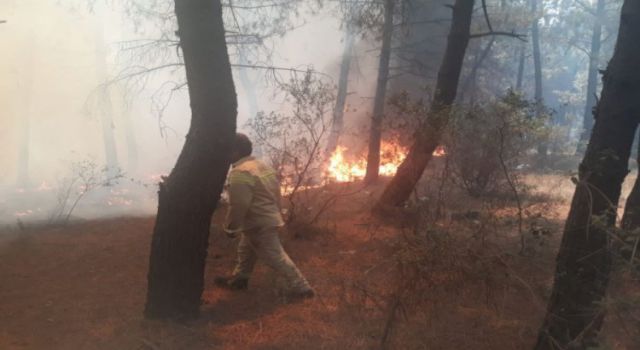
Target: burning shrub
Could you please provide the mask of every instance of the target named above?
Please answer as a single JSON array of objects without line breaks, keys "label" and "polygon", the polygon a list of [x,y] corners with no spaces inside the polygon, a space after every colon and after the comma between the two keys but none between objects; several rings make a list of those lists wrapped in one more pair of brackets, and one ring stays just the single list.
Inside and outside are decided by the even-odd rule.
[{"label": "burning shrub", "polygon": [[[351,182],[357,180],[361,180],[365,178],[367,165],[365,156],[361,156],[358,158],[348,157],[344,154],[349,150],[345,147],[339,145],[329,159],[326,171],[326,175],[331,182]],[[396,173],[399,166],[406,157],[408,151],[397,142],[383,141],[382,139],[380,147],[380,157],[379,174],[382,176],[392,176]]]},{"label": "burning shrub", "polygon": [[288,221],[292,221],[296,216],[303,216],[313,209],[303,205],[298,206],[301,189],[314,187],[321,183],[322,168],[322,144],[329,127],[329,120],[334,98],[332,86],[321,80],[317,74],[310,70],[301,77],[294,75],[288,82],[280,85],[281,90],[285,93],[285,100],[290,106],[290,112],[272,112],[268,113],[260,112],[248,123],[253,132],[254,138],[257,144],[262,150],[264,156],[269,159],[272,165],[278,173],[284,194],[288,196],[289,204],[289,214]]},{"label": "burning shrub", "polygon": [[457,111],[454,113],[445,142],[449,160],[449,165],[455,182],[463,187],[471,196],[480,196],[500,189],[502,185],[511,181],[508,177],[515,171],[524,166],[524,155],[537,144],[546,132],[545,121],[535,117],[535,105],[525,100],[518,94],[510,90],[500,99],[487,104]]}]

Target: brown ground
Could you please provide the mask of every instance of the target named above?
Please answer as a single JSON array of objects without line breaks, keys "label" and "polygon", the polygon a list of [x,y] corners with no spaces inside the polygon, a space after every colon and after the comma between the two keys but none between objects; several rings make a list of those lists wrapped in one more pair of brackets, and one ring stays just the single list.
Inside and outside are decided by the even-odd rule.
[{"label": "brown ground", "polygon": [[[258,268],[248,291],[234,293],[214,288],[211,282],[213,276],[227,273],[233,266],[235,242],[215,232],[211,236],[201,319],[187,324],[143,320],[142,315],[146,289],[146,275],[153,218],[122,218],[79,223],[64,227],[31,228],[23,232],[0,232],[0,349],[361,349],[378,348],[388,324],[388,348],[407,349],[527,349],[534,343],[551,284],[555,252],[566,210],[566,198],[571,188],[559,187],[539,190],[556,192],[557,198],[542,197],[528,208],[545,214],[544,225],[553,233],[543,246],[530,242],[533,249],[524,256],[518,254],[518,237],[514,234],[513,207],[491,207],[492,220],[461,218],[454,213],[437,226],[453,235],[455,244],[430,252],[433,256],[417,257],[402,248],[409,220],[381,221],[369,217],[367,208],[373,195],[365,191],[341,199],[327,211],[326,219],[313,227],[292,228],[285,236],[285,247],[317,290],[319,298],[292,304],[284,304],[275,293],[278,282],[267,268]],[[608,345],[616,349],[640,349],[639,323],[623,310],[609,318],[603,335]],[[429,276],[414,289],[396,287],[402,280],[397,261],[429,261],[423,274]],[[488,207],[486,203],[461,198],[450,203],[451,207],[482,212]],[[638,296],[638,291],[624,284],[614,283],[614,290],[624,290],[621,294]],[[543,182],[547,187],[567,179],[548,177]],[[389,312],[396,304],[396,313]]]}]

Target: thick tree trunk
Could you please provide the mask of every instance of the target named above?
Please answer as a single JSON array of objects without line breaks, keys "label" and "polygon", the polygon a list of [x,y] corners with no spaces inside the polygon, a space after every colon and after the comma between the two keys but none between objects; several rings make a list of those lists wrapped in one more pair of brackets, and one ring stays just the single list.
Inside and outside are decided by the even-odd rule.
[{"label": "thick tree trunk", "polygon": [[334,107],[331,131],[328,137],[327,144],[325,151],[325,155],[331,155],[335,150],[338,144],[339,138],[342,132],[344,122],[343,120],[347,97],[348,89],[348,80],[353,53],[353,48],[355,41],[355,34],[351,25],[345,25],[346,28],[344,48],[340,69],[340,73],[338,83],[338,89],[336,98],[336,102]]},{"label": "thick tree trunk", "polygon": [[591,41],[591,46],[589,54],[588,76],[587,83],[586,102],[583,117],[583,124],[582,131],[578,145],[577,153],[581,155],[584,151],[593,127],[593,109],[596,103],[596,98],[598,83],[598,68],[601,44],[602,21],[604,17],[605,4],[605,0],[598,0],[593,26]]},{"label": "thick tree trunk", "polygon": [[[534,66],[534,79],[535,83],[534,92],[534,99],[537,106],[536,109],[536,117],[541,119],[543,112],[543,97],[541,55],[540,44],[538,10],[537,5],[539,0],[531,0],[531,11],[534,18],[531,29],[532,51]],[[538,165],[542,167],[547,163],[548,140],[543,137],[538,146]]]},{"label": "thick tree trunk", "polygon": [[376,91],[374,99],[374,104],[370,129],[369,144],[367,162],[367,167],[364,182],[368,184],[374,183],[378,178],[379,174],[382,119],[384,114],[384,107],[386,96],[386,89],[388,80],[391,49],[391,42],[393,30],[393,16],[395,0],[385,0],[385,9],[383,30],[382,45],[380,53]]},{"label": "thick tree trunk", "polygon": [[387,186],[377,204],[379,209],[385,206],[399,206],[407,200],[430,160],[435,149],[439,145],[443,129],[448,123],[451,106],[456,96],[460,75],[469,39],[474,0],[456,0],[453,10],[453,18],[445,52],[438,75],[433,101],[425,121],[414,136],[414,141],[405,160],[401,164],[396,174]]},{"label": "thick tree trunk", "polygon": [[636,0],[626,0],[623,5],[618,39],[613,56],[603,77],[602,97],[597,107],[595,125],[583,160],[580,166],[579,179],[573,199],[557,259],[555,280],[546,318],[540,331],[536,349],[583,349],[596,344],[596,338],[602,322],[603,310],[599,305],[606,293],[611,266],[611,256],[607,229],[615,224],[615,214],[623,181],[628,172],[628,161],[635,132],[640,116],[640,72],[636,68],[640,58],[640,3]]},{"label": "thick tree trunk", "polygon": [[184,57],[192,114],[191,124],[183,149],[170,175],[160,184],[158,213],[152,239],[145,316],[152,318],[191,318],[197,316],[204,283],[204,271],[211,218],[221,194],[229,165],[229,153],[233,143],[236,124],[237,104],[230,64],[225,41],[220,0],[175,0],[175,10],[178,21],[180,44]]},{"label": "thick tree trunk", "polygon": [[[622,228],[630,231],[640,227],[640,176],[638,176],[635,181],[632,189],[628,197],[624,208],[624,212],[622,218]],[[637,147],[636,162],[640,173],[640,142],[637,143],[638,149]]]}]

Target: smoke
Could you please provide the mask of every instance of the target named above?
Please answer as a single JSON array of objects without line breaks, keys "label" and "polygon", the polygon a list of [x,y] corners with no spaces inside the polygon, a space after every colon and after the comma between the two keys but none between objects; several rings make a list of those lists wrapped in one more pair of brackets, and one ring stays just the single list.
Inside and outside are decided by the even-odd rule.
[{"label": "smoke", "polygon": [[[66,205],[72,205],[77,195],[82,196],[70,217],[84,219],[120,215],[146,215],[154,213],[156,206],[156,185],[161,175],[169,173],[181,148],[188,128],[190,116],[188,97],[185,89],[174,93],[159,113],[157,101],[158,93],[167,82],[175,80],[183,71],[159,72],[134,88],[124,83],[111,84],[107,90],[99,88],[124,69],[120,51],[122,42],[158,37],[154,28],[140,28],[129,22],[119,9],[96,5],[91,12],[84,6],[64,6],[56,2],[21,0],[0,3],[0,18],[8,22],[0,25],[0,45],[6,49],[0,56],[0,155],[0,224],[15,224],[18,219],[22,222],[46,221],[61,207],[60,198],[73,182]],[[336,84],[342,47],[340,25],[333,14],[321,13],[310,17],[303,26],[271,42],[274,49],[273,66],[303,69],[310,67],[325,74]],[[288,107],[277,93],[267,71],[250,68],[247,73],[255,89],[258,111],[276,111]],[[350,105],[353,110],[365,111],[375,78],[370,76],[374,70],[364,66],[373,63],[361,58],[354,68],[360,71],[354,77],[354,89],[367,92],[350,96]],[[238,71],[234,70],[239,107],[238,126],[242,130],[251,114],[248,92],[238,79]],[[84,192],[77,164],[90,164],[99,184]],[[117,173],[116,167],[123,173],[116,183],[102,183]]]}]

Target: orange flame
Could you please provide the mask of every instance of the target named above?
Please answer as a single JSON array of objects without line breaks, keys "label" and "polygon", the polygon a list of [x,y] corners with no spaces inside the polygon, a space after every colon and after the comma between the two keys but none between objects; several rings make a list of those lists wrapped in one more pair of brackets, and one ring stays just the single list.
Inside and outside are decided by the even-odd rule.
[{"label": "orange flame", "polygon": [[[350,161],[345,158],[345,153],[348,149],[343,146],[338,146],[330,158],[327,170],[327,174],[330,179],[337,182],[350,182],[356,180],[360,180],[364,178],[366,173],[366,159],[363,157]],[[388,142],[381,142],[381,156],[379,168],[379,174],[383,176],[393,176],[397,171],[398,167],[406,157],[407,151],[404,147]]]},{"label": "orange flame", "polygon": [[446,155],[446,152],[443,146],[438,146],[434,151],[432,154],[435,157],[441,157]]},{"label": "orange flame", "polygon": [[[349,149],[339,145],[330,157],[327,169],[327,175],[330,180],[337,182],[350,182],[364,179],[366,172],[366,159],[362,156],[354,160],[347,160],[344,153]],[[397,144],[383,141],[381,144],[381,156],[379,170],[380,176],[391,176],[395,175],[400,165],[404,160],[408,153],[407,149]],[[446,155],[444,148],[440,145],[433,153],[433,157],[440,157]]]}]

